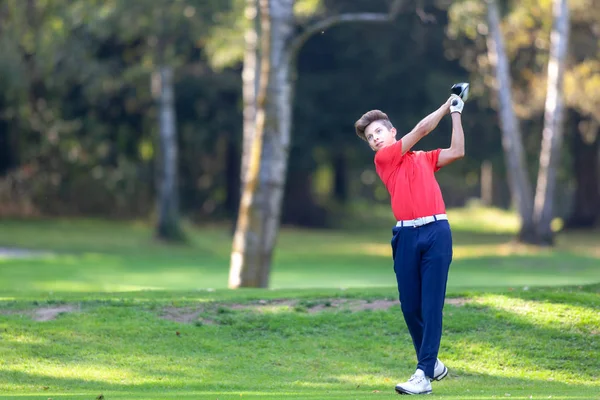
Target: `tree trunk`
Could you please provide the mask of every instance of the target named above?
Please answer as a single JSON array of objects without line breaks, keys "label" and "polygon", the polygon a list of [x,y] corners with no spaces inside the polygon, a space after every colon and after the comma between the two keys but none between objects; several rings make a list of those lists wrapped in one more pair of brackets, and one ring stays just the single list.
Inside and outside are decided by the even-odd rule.
[{"label": "tree trunk", "polygon": [[493,174],[493,169],[491,161],[487,160],[482,163],[481,170],[480,189],[480,193],[481,203],[486,206],[492,206],[494,197],[493,194],[494,193],[493,189],[494,185]]},{"label": "tree trunk", "polygon": [[[244,123],[254,122],[255,127],[247,170],[242,166],[244,177],[243,191],[232,247],[229,281],[229,288],[250,287],[268,287],[273,253],[280,222],[291,135],[292,108],[291,75],[295,56],[304,42],[312,35],[336,24],[354,21],[389,22],[397,13],[403,0],[395,0],[390,9],[390,13],[367,13],[345,14],[327,18],[310,26],[295,36],[294,0],[259,0],[260,18],[260,72],[255,119],[250,118],[252,113],[244,114]],[[249,81],[245,81],[246,89],[250,91]]]},{"label": "tree trunk", "polygon": [[587,123],[581,123],[581,116],[573,112],[575,116],[573,123],[573,132],[571,137],[572,143],[573,165],[573,169],[575,181],[575,189],[574,202],[572,206],[572,212],[566,223],[566,228],[571,229],[584,228],[589,229],[595,227],[600,218],[600,159],[599,155],[600,151],[600,130],[597,122],[591,120]]},{"label": "tree trunk", "polygon": [[[244,54],[242,74],[243,123],[242,152],[239,173],[240,173],[238,194],[243,194],[246,181],[246,176],[249,166],[252,150],[256,119],[257,95],[260,78],[260,67],[257,62],[259,55],[259,47],[258,43],[260,35],[260,20],[258,12],[258,0],[246,0],[246,4],[244,13],[247,20],[247,26],[244,36]],[[240,195],[236,201],[238,205],[233,213],[234,221],[232,228],[234,235],[237,228],[237,224],[239,220],[240,204]]]},{"label": "tree trunk", "polygon": [[290,84],[289,80],[290,62],[286,42],[293,29],[293,0],[260,0],[261,50],[260,79],[257,99],[256,120],[251,157],[244,185],[237,226],[232,250],[229,283],[229,288],[250,287],[268,287],[273,249],[278,231],[290,140],[291,100],[289,96]]},{"label": "tree trunk", "polygon": [[504,43],[500,27],[500,18],[497,4],[495,0],[486,0],[489,29],[489,34],[487,38],[488,56],[491,64],[495,67],[496,79],[496,91],[498,96],[500,120],[500,124],[502,131],[502,143],[504,151],[509,186],[513,203],[517,208],[522,221],[518,239],[527,243],[533,243],[537,241],[533,216],[533,196],[532,187],[528,175],[519,123],[513,110],[512,101],[511,79],[509,71],[509,65],[505,50]]},{"label": "tree trunk", "polygon": [[160,239],[170,241],[179,241],[183,239],[183,235],[179,223],[178,191],[177,184],[177,148],[176,127],[174,105],[173,68],[168,66],[160,66],[153,76],[153,90],[158,98],[159,106],[159,150],[160,154],[158,188],[158,222],[156,236]]},{"label": "tree trunk", "polygon": [[258,0],[246,0],[245,15],[249,20],[247,28],[244,36],[245,46],[242,76],[243,88],[242,86],[243,110],[243,126],[242,157],[240,173],[240,184],[241,188],[240,193],[242,193],[245,182],[245,175],[248,170],[253,138],[255,129],[257,92],[260,78],[260,69],[257,63],[258,53],[259,49],[258,44],[258,33],[260,21],[258,14]]},{"label": "tree trunk", "polygon": [[346,203],[348,199],[348,186],[347,169],[348,167],[347,162],[346,155],[343,149],[340,149],[334,154],[333,159],[334,180],[333,185],[333,191],[334,199],[338,202],[342,204]]},{"label": "tree trunk", "polygon": [[541,244],[551,246],[554,242],[554,235],[551,227],[551,223],[554,216],[554,198],[557,172],[562,145],[564,108],[563,101],[563,87],[564,73],[568,48],[569,26],[569,9],[567,0],[555,0],[553,10],[554,21],[551,36],[551,46],[548,67],[548,84],[545,108],[544,126],[540,158],[540,163],[534,207],[534,217],[539,238]]}]

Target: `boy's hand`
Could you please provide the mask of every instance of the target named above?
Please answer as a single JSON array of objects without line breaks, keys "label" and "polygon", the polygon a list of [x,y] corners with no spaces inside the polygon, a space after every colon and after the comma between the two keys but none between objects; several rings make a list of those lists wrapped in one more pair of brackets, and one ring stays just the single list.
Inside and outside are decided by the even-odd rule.
[{"label": "boy's hand", "polygon": [[450,113],[454,113],[457,112],[461,114],[464,106],[464,103],[462,99],[458,96],[454,94],[449,98],[450,106]]}]

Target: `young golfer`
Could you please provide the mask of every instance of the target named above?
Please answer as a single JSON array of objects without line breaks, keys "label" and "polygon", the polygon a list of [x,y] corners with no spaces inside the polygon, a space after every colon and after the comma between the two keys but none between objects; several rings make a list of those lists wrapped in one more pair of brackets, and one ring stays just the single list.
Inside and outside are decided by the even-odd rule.
[{"label": "young golfer", "polygon": [[[442,380],[448,373],[448,368],[437,358],[442,334],[442,317],[448,273],[452,258],[452,237],[441,192],[434,174],[441,168],[464,156],[464,137],[461,119],[464,101],[453,93],[446,103],[418,123],[411,132],[397,140],[396,131],[386,114],[378,110],[366,112],[355,124],[356,133],[375,151],[374,161],[377,173],[390,194],[392,210],[397,222],[392,231],[391,245],[402,312],[413,342],[418,361],[416,371],[407,382],[396,385],[395,390],[401,394],[426,394],[432,391],[430,380]],[[411,151],[412,147],[421,139],[435,129],[441,119],[450,111],[452,122],[452,134],[450,147],[431,151]]]}]

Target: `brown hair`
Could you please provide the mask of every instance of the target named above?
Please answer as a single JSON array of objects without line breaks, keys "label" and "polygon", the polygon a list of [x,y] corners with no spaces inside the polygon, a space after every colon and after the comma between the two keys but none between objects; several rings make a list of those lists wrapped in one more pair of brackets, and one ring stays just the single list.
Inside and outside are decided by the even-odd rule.
[{"label": "brown hair", "polygon": [[389,129],[392,129],[393,127],[392,123],[391,123],[387,114],[379,110],[372,110],[367,112],[359,119],[354,123],[356,134],[363,140],[367,141],[365,133],[366,128],[372,123],[378,121],[382,122],[383,125]]}]

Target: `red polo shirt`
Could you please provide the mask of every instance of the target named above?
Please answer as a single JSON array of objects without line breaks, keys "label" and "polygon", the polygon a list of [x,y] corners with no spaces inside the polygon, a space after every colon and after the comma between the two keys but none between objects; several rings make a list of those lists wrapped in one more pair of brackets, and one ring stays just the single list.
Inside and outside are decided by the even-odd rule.
[{"label": "red polo shirt", "polygon": [[445,206],[440,188],[434,175],[440,168],[436,166],[441,149],[430,151],[409,151],[402,155],[402,143],[399,141],[376,152],[374,161],[377,173],[390,194],[392,210],[396,220],[411,220],[416,218],[445,213]]}]

